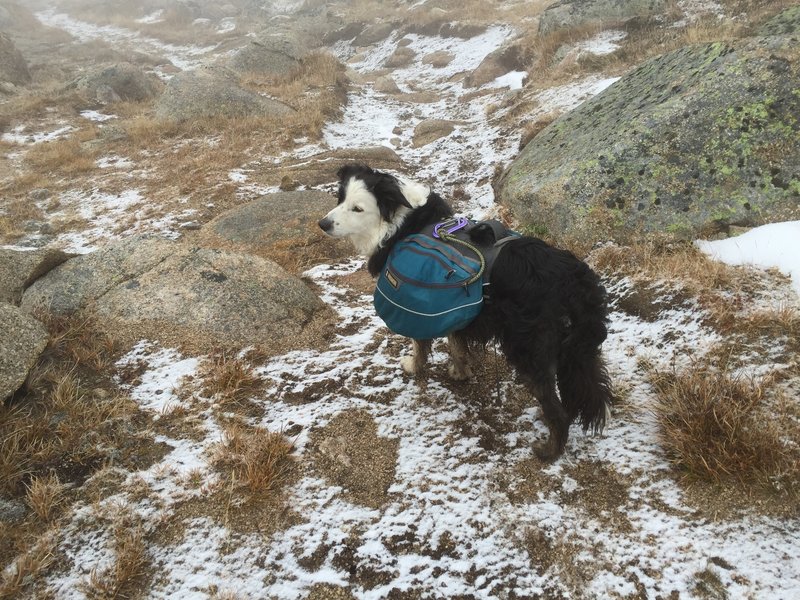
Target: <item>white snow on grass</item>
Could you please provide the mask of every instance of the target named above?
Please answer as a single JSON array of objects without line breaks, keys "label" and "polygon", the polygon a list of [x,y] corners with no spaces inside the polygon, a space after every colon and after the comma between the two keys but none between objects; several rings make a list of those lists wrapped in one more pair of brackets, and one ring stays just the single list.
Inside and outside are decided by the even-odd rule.
[{"label": "white snow on grass", "polygon": [[[348,148],[381,145],[393,148],[408,165],[415,178],[435,182],[440,187],[460,186],[470,199],[467,206],[458,206],[458,210],[468,210],[476,218],[493,216],[496,211],[490,182],[496,168],[509,162],[517,150],[519,134],[505,132],[487,122],[486,110],[498,97],[491,94],[466,101],[461,97],[470,91],[462,83],[451,81],[455,75],[472,71],[480,65],[484,58],[511,37],[512,30],[505,26],[495,26],[480,35],[467,39],[411,34],[404,36],[416,56],[410,65],[392,70],[391,76],[401,90],[408,93],[421,89],[437,94],[434,102],[413,102],[377,93],[369,86],[364,86],[349,95],[342,120],[325,126],[324,141],[329,148]],[[446,119],[458,123],[450,135],[418,148],[413,145],[413,128],[426,119]],[[367,74],[379,69],[397,47],[398,39],[392,36],[368,52],[360,62],[350,63],[353,69]],[[426,56],[437,51],[447,51],[455,57],[447,66],[437,68],[422,62]],[[515,72],[499,82],[498,86],[516,88],[524,74]],[[340,46],[340,52],[346,55],[348,46]]]},{"label": "white snow on grass", "polygon": [[135,164],[128,158],[115,155],[110,155],[108,156],[101,157],[94,162],[99,168],[108,169],[106,168],[126,169],[131,169]]},{"label": "white snow on grass", "polygon": [[46,132],[26,132],[27,127],[24,125],[20,125],[8,132],[4,133],[0,139],[5,142],[23,145],[29,145],[38,144],[55,140],[65,137],[69,133],[75,130],[73,126],[66,125],[54,130]]},{"label": "white snow on grass", "polygon": [[[304,274],[339,318],[328,348],[300,350],[266,359],[255,371],[268,385],[252,399],[265,411],[247,422],[275,431],[291,430],[300,477],[288,490],[287,506],[298,514],[285,529],[271,535],[238,533],[218,520],[200,516],[187,521],[185,534],[173,545],[148,547],[154,575],[148,598],[202,598],[230,593],[246,597],[303,598],[316,582],[347,586],[355,599],[387,598],[394,589],[442,599],[460,594],[481,598],[524,596],[594,598],[633,596],[697,598],[697,573],[712,572],[731,598],[792,598],[800,596],[800,524],[753,514],[709,521],[688,504],[661,443],[652,409],[653,393],[641,363],[661,369],[684,368],[720,342],[719,334],[707,328],[702,310],[691,301],[664,302],[664,309],[647,321],[620,310],[618,300],[635,291],[633,281],[617,278],[604,281],[612,299],[608,338],[602,347],[611,376],[624,394],[602,436],[586,436],[573,426],[565,456],[549,467],[534,460],[531,446],[547,434],[534,401],[516,414],[509,407],[525,392],[511,380],[496,386],[477,381],[455,384],[446,379],[444,344],[435,343],[430,373],[411,380],[399,368],[399,358],[409,351],[405,341],[389,333],[374,312],[369,294],[356,293],[343,282],[364,266],[361,260],[315,267]],[[411,65],[390,73],[403,92],[434,91],[435,102],[420,103],[376,93],[369,84],[353,90],[341,121],[326,126],[324,145],[308,144],[291,158],[303,158],[327,149],[382,145],[393,147],[418,179],[464,188],[467,198],[457,208],[478,217],[493,215],[492,173],[516,156],[520,136],[487,119],[487,110],[513,91],[524,75],[511,72],[486,87],[503,82],[502,89],[474,96],[454,76],[471,70],[513,35],[508,27],[494,27],[471,39],[408,36],[417,55]],[[142,341],[122,358],[117,367],[143,369],[126,389],[145,413],[160,417],[179,407],[189,412],[203,435],[188,439],[156,438],[171,447],[164,459],[146,469],[126,473],[126,485],[144,482],[152,496],[140,501],[123,490],[99,503],[103,511],[124,505],[143,518],[148,532],[169,523],[181,499],[204,496],[220,479],[207,463],[223,433],[208,399],[176,393],[197,374],[202,359]],[[309,461],[311,435],[343,412],[356,409],[370,413],[381,436],[397,440],[398,458],[385,503],[376,509],[356,504],[342,487],[324,479]],[[76,246],[88,252],[98,240],[118,236],[122,217],[132,218],[123,230],[175,228],[175,217],[150,218],[141,213],[145,200],[136,189],[119,194],[67,192],[60,204],[76,209],[91,224],[85,232],[74,234]],[[66,552],[65,568],[51,579],[55,598],[85,598],[78,585],[96,565],[109,564],[113,541],[87,517],[92,507],[78,508],[58,547]],[[592,76],[585,80],[538,93],[537,114],[569,110],[617,80]],[[420,122],[434,117],[455,121],[454,132],[421,148],[412,147],[413,129]],[[257,165],[248,165],[227,174],[238,185],[237,198],[278,190],[250,183]],[[397,48],[391,37],[350,67],[369,75]],[[603,478],[625,477],[620,497],[598,512],[582,498],[607,495]],[[443,70],[422,63],[423,57],[439,49],[456,56]],[[335,558],[351,551],[351,567],[378,575],[366,586]],[[118,30],[85,25],[89,36],[128,41]],[[499,397],[475,402],[464,390],[482,389],[491,387]],[[578,476],[577,468],[608,473],[593,483]],[[752,255],[777,261],[761,239]],[[476,431],[488,428],[500,443],[487,446]],[[206,485],[197,490],[186,483],[191,474],[200,474]],[[790,260],[771,265],[796,274],[797,262]],[[790,240],[797,230],[760,235]],[[272,10],[295,10],[301,3],[285,2]],[[668,298],[673,293],[666,282],[655,293]],[[599,50],[616,42],[608,38],[594,40]],[[80,29],[51,11],[48,18]],[[353,48],[338,43],[340,55],[349,56]],[[542,534],[541,542],[531,546],[530,532]],[[278,165],[286,156],[263,159]]]},{"label": "white snow on grass", "polygon": [[536,97],[539,101],[538,112],[545,113],[553,111],[564,112],[574,109],[585,101],[601,92],[620,79],[619,77],[605,78],[592,75],[581,81],[551,88],[539,92]]},{"label": "white snow on grass", "polygon": [[[496,94],[479,94],[467,100],[465,96],[474,90],[465,87],[455,76],[470,72],[479,66],[485,57],[509,39],[514,31],[504,26],[495,26],[480,35],[467,39],[409,34],[404,37],[416,54],[411,65],[391,70],[391,77],[402,91],[409,93],[422,89],[437,94],[434,102],[420,102],[378,93],[368,84],[350,94],[341,121],[327,124],[324,130],[324,144],[331,149],[381,145],[392,148],[409,167],[408,172],[418,179],[435,184],[446,196],[454,186],[462,189],[467,200],[456,206],[457,210],[476,218],[491,218],[497,213],[491,181],[498,168],[507,166],[518,152],[520,133],[489,121],[487,113],[493,105],[500,104],[507,89],[519,90],[527,73],[511,72],[486,85],[484,89],[499,88]],[[590,76],[586,80],[539,93],[537,113],[569,110],[606,88],[618,79]],[[367,74],[379,70],[396,48],[399,40],[394,35],[365,54],[360,61],[349,63],[352,69]],[[430,119],[446,119],[456,123],[453,133],[420,147],[414,147],[413,138],[414,128],[421,122]],[[450,64],[440,69],[423,63],[425,56],[442,49],[455,56]],[[339,56],[348,56],[349,45],[338,45]]]},{"label": "white snow on grass", "polygon": [[724,17],[724,7],[720,3],[713,0],[678,0],[677,4],[679,9],[684,13],[684,19],[677,22],[672,26],[685,26],[704,17],[713,16],[720,18]]},{"label": "white snow on grass", "polygon": [[[613,308],[604,353],[614,380],[630,389],[602,436],[585,436],[574,426],[565,457],[548,467],[532,459],[532,444],[547,435],[534,402],[518,415],[508,413],[509,395],[522,393],[516,385],[505,381],[491,414],[507,424],[506,445],[487,449],[464,424],[482,425],[481,408],[457,391],[478,382],[454,385],[442,376],[445,357],[440,344],[435,345],[431,374],[418,380],[405,377],[397,361],[407,350],[404,340],[389,334],[374,312],[369,294],[355,294],[341,281],[363,267],[363,260],[315,267],[304,274],[320,288],[320,296],[338,316],[334,340],[327,349],[297,351],[267,359],[256,372],[270,384],[255,399],[265,411],[250,422],[276,432],[292,428],[301,478],[288,489],[288,504],[300,518],[271,536],[239,533],[202,515],[186,522],[183,537],[173,545],[149,548],[154,576],[149,598],[204,598],[213,589],[281,599],[303,598],[315,583],[345,585],[357,600],[386,598],[392,590],[413,590],[425,596],[490,598],[531,595],[574,597],[564,574],[580,572],[581,597],[624,597],[644,589],[651,595],[696,598],[697,573],[715,573],[731,597],[793,597],[800,587],[800,566],[795,550],[800,540],[799,524],[755,515],[710,522],[686,504],[658,438],[658,430],[650,408],[653,396],[636,363],[643,358],[665,370],[711,347],[718,337],[702,325],[703,315],[694,305],[665,309],[649,323]],[[309,436],[343,411],[366,410],[378,425],[378,435],[398,440],[398,459],[386,502],[378,508],[359,506],[343,490],[308,467]],[[201,440],[158,437],[173,448],[161,462],[143,471],[130,473],[127,480],[145,482],[153,498],[133,504],[124,491],[103,501],[103,507],[127,502],[151,530],[169,519],[176,502],[205,492],[185,487],[188,475],[198,473],[213,486],[217,478],[207,465],[212,448],[223,436],[211,410],[197,411],[206,434]],[[197,373],[198,359],[142,341],[120,360],[119,367],[143,369],[127,390],[146,412],[163,415],[177,399],[173,391]],[[75,586],[93,565],[108,562],[110,541],[99,529],[84,526],[78,510],[61,545],[75,561],[50,582],[61,598],[84,598]],[[627,477],[626,491],[599,514],[575,498],[596,493],[571,472],[579,464]],[[527,482],[517,469],[522,462],[552,484],[531,495],[515,494]],[[375,584],[363,587],[337,556],[347,548],[357,570],[379,574]],[[572,552],[569,565],[535,556],[550,546]],[[632,285],[625,278],[605,282],[614,298],[624,297]],[[538,531],[548,542],[533,547],[525,536]],[[507,492],[497,484],[507,478]]]},{"label": "white snow on grass", "polygon": [[199,363],[198,358],[182,358],[175,349],[156,349],[152,343],[141,341],[129,352],[116,363],[116,368],[135,367],[141,364],[151,366],[141,377],[139,382],[128,390],[131,397],[143,408],[159,413],[164,413],[182,402],[177,392],[187,379],[196,376]]},{"label": "white snow on grass", "polygon": [[141,52],[151,52],[165,56],[174,65],[182,70],[193,70],[203,63],[207,55],[216,49],[216,45],[202,46],[196,46],[169,44],[156,39],[143,37],[138,32],[119,27],[107,25],[99,25],[78,20],[66,14],[57,12],[54,7],[46,10],[35,13],[36,18],[44,25],[64,30],[80,40],[85,42],[99,39],[120,44],[129,44],[131,48]]},{"label": "white snow on grass", "polygon": [[152,24],[162,22],[163,20],[164,9],[157,9],[147,15],[136,20],[137,23],[148,24]]},{"label": "white snow on grass", "polygon": [[115,115],[110,115],[106,114],[93,110],[84,110],[80,112],[81,116],[89,120],[96,122],[104,122],[112,119],[119,118]]},{"label": "white snow on grass", "polygon": [[[177,213],[161,214],[153,211],[147,200],[138,189],[130,189],[117,193],[111,193],[96,189],[87,192],[79,190],[70,190],[59,194],[60,211],[50,214],[52,218],[72,219],[76,216],[85,221],[85,225],[81,230],[58,234],[52,243],[69,252],[82,253],[91,252],[105,241],[136,233],[156,233],[174,239],[180,238],[179,223],[196,213],[196,209],[187,209]],[[123,158],[120,163],[103,163],[99,166],[124,168],[127,166]]]},{"label": "white snow on grass", "polygon": [[800,220],[769,224],[755,228],[735,237],[714,241],[697,241],[696,246],[710,257],[730,265],[749,265],[765,268],[775,268],[792,278],[794,289],[800,297]]},{"label": "white snow on grass", "polygon": [[600,33],[589,39],[579,43],[575,46],[579,51],[597,55],[604,55],[612,53],[620,47],[618,43],[627,37],[627,33],[619,30],[608,30]]},{"label": "white snow on grass", "polygon": [[393,131],[400,123],[399,107],[394,102],[387,102],[384,96],[375,92],[370,87],[359,94],[350,96],[342,120],[338,122],[327,124],[324,131],[324,143],[332,149],[353,147],[354,136],[358,136],[359,140],[371,140],[370,145],[380,145],[393,147],[389,140],[397,136]]},{"label": "white snow on grass", "polygon": [[504,75],[498,77],[484,87],[499,88],[507,87],[511,90],[517,90],[522,89],[524,80],[528,77],[528,73],[525,71],[512,71]]},{"label": "white snow on grass", "polygon": [[223,34],[231,32],[235,30],[237,26],[236,23],[236,19],[232,17],[227,17],[222,19],[221,20],[216,31],[219,34]]}]

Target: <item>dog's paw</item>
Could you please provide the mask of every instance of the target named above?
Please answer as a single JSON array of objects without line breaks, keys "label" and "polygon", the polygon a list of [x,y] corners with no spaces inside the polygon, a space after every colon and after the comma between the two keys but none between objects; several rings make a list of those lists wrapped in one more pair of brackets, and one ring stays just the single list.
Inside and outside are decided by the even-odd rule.
[{"label": "dog's paw", "polygon": [[470,379],[473,375],[472,369],[469,365],[461,364],[457,364],[451,361],[448,365],[448,374],[451,379],[455,381],[462,381]]},{"label": "dog's paw", "polygon": [[413,356],[403,356],[400,360],[400,365],[404,372],[412,376],[416,374],[416,366],[415,361]]},{"label": "dog's paw", "polygon": [[556,460],[560,456],[560,452],[548,441],[535,443],[533,447],[534,452],[541,462],[550,463]]}]

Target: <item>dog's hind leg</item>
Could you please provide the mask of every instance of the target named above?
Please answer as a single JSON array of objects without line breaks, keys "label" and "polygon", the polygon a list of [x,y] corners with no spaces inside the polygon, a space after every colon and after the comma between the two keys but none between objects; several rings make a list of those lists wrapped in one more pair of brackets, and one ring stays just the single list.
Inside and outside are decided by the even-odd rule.
[{"label": "dog's hind leg", "polygon": [[420,340],[412,339],[412,355],[403,356],[400,361],[402,369],[409,375],[418,375],[422,373],[427,363],[427,360],[431,350],[432,340]]},{"label": "dog's hind leg", "polygon": [[448,366],[448,374],[453,380],[462,381],[472,377],[472,371],[468,361],[469,355],[467,344],[465,340],[460,336],[452,334],[448,336],[448,342],[449,352],[451,360]]},{"label": "dog's hind leg", "polygon": [[549,430],[549,435],[547,440],[534,446],[534,451],[541,460],[551,462],[563,453],[568,437],[571,420],[556,394],[555,369],[553,368],[548,372],[522,373],[522,378],[530,392],[536,397],[542,409],[543,419]]}]

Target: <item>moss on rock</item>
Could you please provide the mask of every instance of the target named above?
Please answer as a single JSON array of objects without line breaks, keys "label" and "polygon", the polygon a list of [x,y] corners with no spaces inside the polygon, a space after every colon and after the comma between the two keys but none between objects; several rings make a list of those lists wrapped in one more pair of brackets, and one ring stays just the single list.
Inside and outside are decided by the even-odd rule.
[{"label": "moss on rock", "polygon": [[503,176],[499,185],[499,201],[509,205],[523,224],[535,223],[558,236],[584,238],[588,241],[613,238],[624,242],[659,232],[673,238],[688,238],[738,225],[752,226],[767,222],[800,217],[800,95],[798,91],[800,47],[792,37],[772,36],[731,43],[720,42],[687,47],[648,61],[603,92],[550,125],[531,142]]}]

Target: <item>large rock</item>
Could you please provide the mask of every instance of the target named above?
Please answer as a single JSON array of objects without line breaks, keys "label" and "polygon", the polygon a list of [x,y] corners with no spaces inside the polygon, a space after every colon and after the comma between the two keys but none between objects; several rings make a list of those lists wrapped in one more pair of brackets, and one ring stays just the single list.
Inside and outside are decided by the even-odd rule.
[{"label": "large rock", "polygon": [[358,46],[371,46],[380,42],[390,37],[398,29],[398,23],[393,21],[382,21],[368,26],[358,35],[354,38],[353,45]]},{"label": "large rock", "polygon": [[236,76],[225,68],[209,67],[179,74],[171,79],[164,92],[156,103],[156,115],[161,119],[183,121],[195,118],[224,117],[270,116],[278,117],[292,113],[293,109],[276,100],[265,97],[240,87]]},{"label": "large rock", "polygon": [[364,23],[358,22],[351,22],[341,27],[330,30],[323,36],[322,41],[324,46],[331,46],[340,41],[351,41],[363,31],[365,26]]},{"label": "large rock", "polygon": [[31,81],[31,77],[27,63],[10,38],[0,31],[0,83],[7,82],[15,86],[25,85]]},{"label": "large rock", "polygon": [[286,272],[273,262],[256,256],[193,246],[153,236],[137,236],[102,248],[93,253],[71,259],[34,283],[24,294],[22,305],[26,311],[49,310],[56,314],[71,314],[80,310],[95,315],[98,325],[112,331],[123,340],[150,339],[204,349],[219,347],[267,346],[276,349],[299,343],[307,325],[322,315],[323,304],[302,281]]},{"label": "large rock", "polygon": [[139,276],[167,258],[175,250],[172,241],[149,235],[139,235],[107,246],[95,252],[77,257],[67,261],[30,285],[23,294],[21,307],[27,311],[43,310],[58,316],[69,316],[92,303],[118,285],[123,284]]},{"label": "large rock", "polygon": [[296,34],[281,31],[260,36],[238,51],[229,61],[228,67],[238,73],[252,73],[272,75],[283,75],[287,74],[299,66],[302,58],[309,52]]},{"label": "large rock", "polygon": [[539,34],[545,34],[558,29],[572,29],[589,22],[596,21],[609,23],[623,21],[638,17],[646,17],[663,14],[667,3],[666,0],[563,0],[550,6],[542,13],[539,23]]},{"label": "large rock", "polygon": [[521,47],[517,44],[512,44],[508,46],[500,48],[488,54],[476,69],[471,72],[465,79],[465,85],[472,87],[479,87],[493,81],[499,77],[513,71],[525,70],[524,53]]},{"label": "large rock", "polygon": [[84,98],[91,102],[97,102],[104,104],[122,101],[128,101],[139,102],[149,100],[157,96],[163,88],[161,81],[154,75],[145,73],[142,68],[128,63],[120,63],[95,69],[75,79],[67,88],[74,89]]},{"label": "large rock", "polygon": [[797,83],[800,78],[800,46],[792,37],[768,37],[732,43],[716,43],[688,47],[648,61],[597,96],[551,124],[530,142],[498,182],[499,201],[510,206],[521,222],[543,226],[553,234],[595,240],[613,237],[623,242],[659,231],[676,238],[687,238],[736,225],[750,226],[800,217],[800,96]]},{"label": "large rock", "polygon": [[341,259],[353,254],[352,246],[344,240],[335,240],[323,234],[317,223],[335,204],[335,199],[330,194],[318,191],[295,191],[270,194],[251,202],[226,211],[204,226],[197,240],[203,245],[236,250],[274,260],[284,267],[293,271],[300,271],[317,264]]},{"label": "large rock", "polygon": [[384,66],[388,68],[397,69],[403,68],[410,65],[414,61],[416,54],[414,50],[408,47],[398,47],[391,56],[388,57],[384,62]]},{"label": "large rock", "polygon": [[167,259],[142,275],[114,288],[97,300],[95,308],[99,321],[107,324],[126,338],[135,339],[143,338],[156,339],[168,344],[185,344],[202,348],[264,346],[270,349],[297,348],[307,326],[324,308],[323,304],[302,281],[283,270],[276,263],[259,257],[211,249],[177,245]]},{"label": "large rock", "polygon": [[759,27],[757,31],[757,35],[762,36],[785,35],[797,35],[800,30],[800,6],[793,6],[783,11]]},{"label": "large rock", "polygon": [[57,249],[43,249],[32,251],[19,251],[7,249],[0,249],[0,301],[18,305],[21,301],[24,290],[39,278],[68,259],[71,256]]},{"label": "large rock", "polygon": [[48,339],[48,332],[40,322],[10,304],[0,303],[0,330],[3,334],[0,338],[0,403],[20,388],[27,378],[30,371],[46,346]]},{"label": "large rock", "polygon": [[420,122],[414,129],[413,144],[415,148],[421,147],[441,138],[449,135],[455,128],[456,122],[439,119],[428,119]]}]

